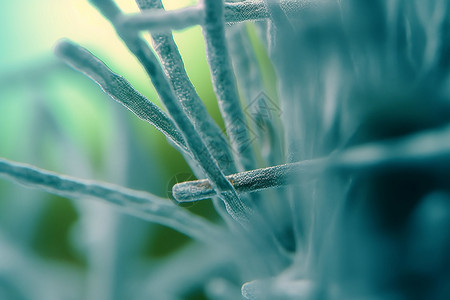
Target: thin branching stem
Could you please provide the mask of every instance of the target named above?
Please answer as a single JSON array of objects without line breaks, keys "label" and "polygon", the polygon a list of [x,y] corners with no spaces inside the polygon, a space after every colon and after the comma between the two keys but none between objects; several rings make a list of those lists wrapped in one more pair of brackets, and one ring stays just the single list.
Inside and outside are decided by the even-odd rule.
[{"label": "thin branching stem", "polygon": [[187,148],[183,137],[170,117],[157,106],[132,87],[132,85],[121,76],[111,71],[105,64],[84,48],[67,40],[63,40],[58,43],[55,48],[55,53],[74,68],[82,72],[93,80],[110,96],[115,100],[123,105],[141,119],[151,124],[160,131],[177,146],[186,153],[191,153]]},{"label": "thin branching stem", "polygon": [[[363,171],[371,171],[398,168],[407,166],[446,167],[450,164],[450,127],[443,128],[417,134],[398,140],[376,142],[354,147],[344,151],[335,153],[326,158],[308,160],[233,174],[227,177],[239,193],[253,192],[268,188],[272,188],[301,183],[298,179],[313,179],[324,170]],[[210,198],[215,193],[207,179],[176,184],[173,188],[173,197],[180,202],[188,202]]]},{"label": "thin branching stem", "polygon": [[[145,30],[159,31],[164,30],[178,30],[197,25],[204,25],[205,18],[204,9],[200,6],[191,6],[184,8],[170,11],[158,10],[150,10],[139,13],[124,15],[118,22],[127,29],[138,30],[144,31]],[[225,22],[230,24],[251,21],[269,20],[270,15],[264,1],[241,1],[243,2],[227,3],[224,4],[224,14]],[[300,12],[312,7],[325,4],[328,1],[322,0],[315,1],[307,0],[305,1],[283,1],[281,6],[286,14],[290,17],[294,17],[298,16]]]},{"label": "thin branching stem", "polygon": [[223,0],[206,0],[203,2],[205,13],[205,21],[203,28],[205,39],[207,57],[214,89],[225,125],[229,137],[238,162],[243,170],[256,169],[256,162],[251,143],[251,139],[247,122],[241,106],[235,76],[232,67],[225,36]]},{"label": "thin branching stem", "polygon": [[[166,32],[150,32],[152,39],[154,48],[159,57],[164,70],[171,83],[173,89],[179,100],[184,110],[197,130],[200,134],[211,154],[225,174],[232,174],[237,172],[237,170],[231,150],[225,135],[216,124],[207,111],[202,101],[197,93],[186,72],[182,58],[177,46],[173,38],[172,31]],[[139,7],[143,12],[152,11],[164,11],[164,7],[161,0],[136,0]],[[229,221],[230,216],[218,198],[214,198],[213,201],[216,210],[224,220]],[[196,176],[202,176],[201,171],[198,173],[198,167],[191,168]],[[176,19],[183,20],[183,16],[188,16],[188,14],[178,15]]]},{"label": "thin branching stem", "polygon": [[[138,59],[144,67],[148,74],[158,94],[183,136],[194,159],[200,166],[203,171],[220,197],[225,203],[227,210],[232,217],[239,222],[244,224],[248,224],[248,215],[251,214],[250,208],[244,205],[231,184],[226,178],[216,161],[211,155],[207,147],[201,137],[184,111],[175,94],[158,60],[146,42],[137,33],[124,30],[116,26],[116,31],[130,50]],[[124,14],[112,0],[90,0],[115,27],[118,19]]]},{"label": "thin branching stem", "polygon": [[221,230],[213,224],[202,218],[197,216],[174,204],[170,201],[142,191],[138,191],[107,183],[95,181],[78,179],[73,177],[62,175],[25,164],[14,162],[0,157],[0,176],[29,187],[41,189],[53,194],[74,199],[85,198],[93,198],[101,200],[120,208],[121,211],[125,211],[141,218],[147,220],[165,225],[183,233],[195,239],[210,243],[217,242],[216,238],[221,235]]},{"label": "thin branching stem", "polygon": [[136,13],[124,15],[117,22],[123,27],[130,30],[136,30],[143,31],[150,30],[154,31],[175,30],[179,30],[201,24],[204,17],[203,10],[198,6],[192,6],[184,8],[168,11],[160,8],[155,10],[147,8],[140,13]]},{"label": "thin branching stem", "polygon": [[[325,160],[318,159],[293,163],[247,171],[227,176],[228,180],[232,183],[237,192],[244,193],[253,192],[269,188],[280,187],[292,184],[296,178],[295,175],[307,174],[310,175],[321,170]],[[215,196],[215,193],[207,179],[192,181],[175,184],[173,188],[173,195],[176,200],[180,202],[189,202],[206,199]]]},{"label": "thin branching stem", "polygon": [[[231,174],[237,172],[229,145],[224,135],[207,111],[202,101],[197,93],[186,72],[181,55],[170,31],[158,33],[151,32],[154,48],[159,57],[164,70],[184,110],[205,142],[212,155],[223,170],[225,174]],[[145,11],[164,10],[161,0],[137,0],[137,3],[141,10]]]}]

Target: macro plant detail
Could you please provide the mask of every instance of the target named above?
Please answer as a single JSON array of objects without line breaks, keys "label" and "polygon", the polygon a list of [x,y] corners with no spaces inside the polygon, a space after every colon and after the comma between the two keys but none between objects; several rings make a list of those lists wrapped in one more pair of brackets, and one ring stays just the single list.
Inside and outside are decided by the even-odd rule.
[{"label": "macro plant detail", "polygon": [[[137,267],[122,274],[120,267],[114,270],[110,283],[89,296],[93,299],[187,299],[190,292],[200,290],[203,298],[213,299],[450,299],[450,71],[450,2],[446,0],[421,1],[291,0],[238,1],[200,0],[196,5],[166,11],[161,0],[136,0],[140,13],[125,14],[113,0],[89,0],[91,4],[108,20],[122,41],[144,68],[164,107],[160,108],[87,49],[67,39],[59,41],[54,48],[57,57],[98,84],[107,95],[162,133],[170,144],[181,153],[197,179],[177,183],[172,187],[171,199],[114,184],[62,175],[30,165],[0,158],[0,175],[7,180],[72,199],[96,199],[110,204],[120,211],[173,229],[195,240],[145,278],[139,278],[145,271]],[[207,63],[225,130],[221,129],[208,112],[186,70],[172,32],[199,25],[202,29]],[[197,215],[182,206],[188,202],[207,201],[211,199],[220,220],[215,222]],[[276,75],[275,82],[266,83],[263,63],[256,52],[265,52]],[[117,259],[122,267],[136,253],[117,242]],[[126,222],[118,219],[115,229],[140,231]],[[269,84],[276,88],[276,100],[266,95]],[[24,299],[10,287],[9,297]],[[94,215],[88,222],[101,226]],[[134,289],[121,286],[126,280]]]}]

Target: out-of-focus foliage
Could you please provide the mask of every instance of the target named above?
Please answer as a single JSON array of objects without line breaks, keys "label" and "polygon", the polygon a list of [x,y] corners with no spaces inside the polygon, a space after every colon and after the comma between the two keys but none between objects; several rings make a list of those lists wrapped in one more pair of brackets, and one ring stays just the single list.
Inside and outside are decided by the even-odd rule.
[{"label": "out-of-focus foliage", "polygon": [[[0,157],[0,177],[55,194],[57,197],[0,181],[0,299],[311,299],[450,299],[450,123],[450,58],[450,2],[446,0],[381,1],[333,0],[236,1],[164,2],[166,11],[159,0],[124,1],[94,0],[60,2],[44,1],[17,9],[18,3],[6,4],[7,10],[21,11],[21,18],[2,18],[13,30],[0,29],[8,35],[0,60]],[[55,40],[65,35],[76,42],[60,41],[54,50],[65,62],[96,81],[99,87],[46,54]],[[32,27],[19,19],[41,20],[40,11],[47,11],[51,17]],[[138,119],[120,104],[161,131]],[[101,93],[100,87],[118,103]],[[60,175],[40,168],[70,175]]]}]

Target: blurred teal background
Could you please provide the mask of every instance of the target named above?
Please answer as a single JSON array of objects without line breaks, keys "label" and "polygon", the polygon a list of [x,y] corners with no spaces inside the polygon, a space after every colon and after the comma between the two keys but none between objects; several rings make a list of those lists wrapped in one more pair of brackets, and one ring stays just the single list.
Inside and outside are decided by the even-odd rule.
[{"label": "blurred teal background", "polygon": [[[158,105],[160,103],[149,80],[135,58],[129,53],[108,22],[85,0],[61,1],[47,1],[30,1],[25,4],[18,2],[8,2],[0,13],[1,21],[0,36],[2,43],[0,50],[0,72],[5,83],[1,85],[2,111],[1,137],[2,144],[0,156],[12,155],[11,159],[21,160],[17,145],[16,134],[5,128],[19,128],[25,126],[21,117],[24,112],[19,112],[22,106],[17,99],[25,98],[35,93],[27,80],[17,80],[12,84],[5,80],[12,74],[25,76],[29,69],[44,67],[57,61],[52,55],[52,47],[58,39],[66,37],[83,45],[104,61],[115,72],[122,75],[142,93]],[[41,87],[54,100],[51,106],[58,110],[58,117],[65,121],[61,125],[69,128],[85,147],[93,147],[108,135],[108,113],[109,105],[102,97],[98,87],[91,84],[79,76],[68,73],[61,76],[60,69],[49,72],[41,72],[40,76],[49,77],[42,81]],[[203,38],[199,26],[191,29],[175,33],[175,38],[184,59],[187,71],[197,90],[213,116],[218,120],[218,109],[209,79],[209,73],[204,54]],[[116,1],[125,12],[138,12],[137,8],[133,1]],[[172,9],[192,4],[196,1],[164,1],[166,8]],[[164,139],[160,134],[148,134],[147,139],[155,139],[154,146]],[[136,126],[142,130],[150,126],[136,120]],[[79,122],[79,117],[83,117],[83,122]]]},{"label": "blurred teal background", "polygon": [[[52,53],[53,46],[58,39],[66,37],[84,46],[100,58],[115,72],[125,77],[137,89],[152,101],[161,106],[150,81],[142,68],[116,35],[111,25],[85,0],[58,1],[54,0],[26,1],[12,1],[3,3],[0,17],[0,157],[32,164],[42,168],[83,178],[107,181],[146,191],[166,197],[174,176],[187,177],[190,171],[182,156],[168,144],[164,136],[148,124],[140,120],[105,95],[95,83],[62,64]],[[73,245],[74,226],[80,219],[80,211],[71,201],[14,185],[1,179],[0,184],[0,234],[27,251],[31,250],[39,256],[47,259],[67,262],[86,267],[86,254]],[[223,126],[211,84],[205,56],[201,30],[199,26],[173,34],[182,54],[188,74],[213,117]],[[139,226],[152,226],[151,234],[142,235],[143,244],[140,254],[157,259],[166,255],[188,241],[186,237],[162,226],[150,225],[143,223]],[[213,220],[216,215],[208,201],[188,208]],[[129,13],[139,11],[133,0],[116,1],[124,11]],[[173,9],[196,3],[192,1],[163,1],[167,9]],[[127,174],[113,174],[118,170],[126,164]],[[138,153],[133,161],[125,157]]]}]

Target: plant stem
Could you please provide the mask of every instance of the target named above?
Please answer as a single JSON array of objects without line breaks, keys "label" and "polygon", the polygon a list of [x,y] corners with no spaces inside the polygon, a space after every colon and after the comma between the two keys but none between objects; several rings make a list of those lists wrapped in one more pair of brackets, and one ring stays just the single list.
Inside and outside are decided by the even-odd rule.
[{"label": "plant stem", "polygon": [[166,199],[142,191],[138,191],[107,183],[88,180],[84,180],[59,174],[32,166],[0,158],[0,176],[29,187],[41,189],[53,194],[74,199],[83,198],[95,198],[121,208],[121,211],[125,211],[146,220],[165,225],[183,233],[195,239],[214,244],[221,235],[221,230],[211,223],[200,217],[196,216]]}]

